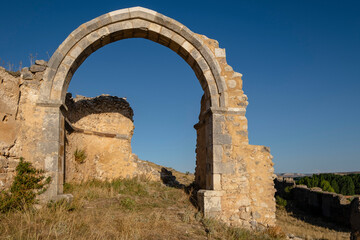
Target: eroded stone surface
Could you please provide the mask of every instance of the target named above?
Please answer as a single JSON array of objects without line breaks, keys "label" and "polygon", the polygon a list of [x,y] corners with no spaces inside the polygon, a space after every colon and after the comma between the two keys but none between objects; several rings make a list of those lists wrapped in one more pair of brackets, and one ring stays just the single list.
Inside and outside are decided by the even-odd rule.
[{"label": "eroded stone surface", "polygon": [[[150,166],[146,167],[146,162],[139,160],[136,155],[132,153],[131,146],[131,140],[134,128],[133,121],[133,111],[126,99],[107,95],[103,95],[93,98],[78,96],[73,99],[69,93],[66,99],[66,105],[68,109],[65,115],[68,124],[66,134],[66,159],[65,180],[69,182],[80,182],[94,179],[109,180],[121,177],[126,178],[144,175],[152,179],[160,180],[160,175],[158,171]],[[83,150],[86,155],[84,162],[80,163],[75,160],[75,150]]]}]

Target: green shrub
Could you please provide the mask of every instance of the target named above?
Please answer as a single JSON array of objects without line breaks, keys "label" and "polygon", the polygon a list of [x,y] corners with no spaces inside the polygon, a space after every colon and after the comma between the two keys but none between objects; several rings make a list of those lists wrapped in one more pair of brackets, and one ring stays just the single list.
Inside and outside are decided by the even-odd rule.
[{"label": "green shrub", "polygon": [[323,191],[330,192],[335,192],[331,185],[328,181],[324,180],[322,180],[320,184],[320,188],[321,187]]},{"label": "green shrub", "polygon": [[324,191],[333,192],[345,195],[349,195],[360,194],[360,174],[352,174],[344,175],[329,173],[323,174],[315,174],[310,177],[304,177],[300,179],[295,183],[307,185],[309,188],[316,187],[321,187]]},{"label": "green shrub", "polygon": [[38,170],[34,168],[30,162],[26,162],[23,158],[20,158],[20,162],[16,168],[16,175],[12,184],[9,191],[2,191],[0,194],[0,212],[7,212],[14,209],[22,209],[33,204],[37,202],[36,199],[36,195],[39,195],[46,191],[46,186],[51,182],[51,177],[45,178],[43,170]]},{"label": "green shrub", "polygon": [[74,153],[75,161],[80,164],[84,163],[87,157],[85,150],[81,149],[76,149]]},{"label": "green shrub", "polygon": [[285,207],[287,206],[287,200],[284,199],[279,196],[276,196],[276,204],[280,206]]}]

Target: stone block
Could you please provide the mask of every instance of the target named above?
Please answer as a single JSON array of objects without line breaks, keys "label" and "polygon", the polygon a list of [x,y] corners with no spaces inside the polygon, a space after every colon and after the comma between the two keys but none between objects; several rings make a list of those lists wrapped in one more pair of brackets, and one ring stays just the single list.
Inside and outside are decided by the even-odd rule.
[{"label": "stone block", "polygon": [[177,21],[173,19],[170,20],[171,24],[169,24],[169,28],[174,31],[174,32],[179,33],[184,26],[184,25]]},{"label": "stone block", "polygon": [[222,185],[221,178],[221,174],[214,174],[212,175],[213,179],[213,188],[214,190],[218,190],[218,191],[222,190],[222,188],[221,183]]},{"label": "stone block", "polygon": [[221,145],[213,145],[212,150],[213,148],[213,161],[216,162],[221,162],[223,158],[223,146]]},{"label": "stone block", "polygon": [[203,212],[205,217],[216,217],[220,215],[221,213],[221,197],[224,193],[222,191],[208,190],[199,190],[197,194],[198,204],[200,208]]},{"label": "stone block", "polygon": [[86,25],[84,24],[83,24],[76,29],[70,34],[73,38],[73,39],[75,42],[75,43],[79,41],[90,32],[86,29]]},{"label": "stone block", "polygon": [[84,49],[83,50],[80,46],[76,46],[71,50],[70,55],[71,57],[76,59],[82,52]]},{"label": "stone block", "polygon": [[199,65],[199,66],[203,72],[208,71],[206,70],[210,70],[210,69],[207,63],[204,58],[201,58],[197,60],[197,62]]},{"label": "stone block", "polygon": [[221,58],[225,58],[226,57],[225,50],[226,49],[216,48],[215,49],[215,57]]},{"label": "stone block", "polygon": [[124,20],[131,18],[130,17],[129,9],[127,8],[125,9],[117,10],[109,13],[109,14],[111,18],[112,22],[116,22]]},{"label": "stone block", "polygon": [[36,60],[35,63],[36,65],[45,66],[46,68],[47,64],[47,61],[43,60]]},{"label": "stone block", "polygon": [[41,65],[33,65],[30,67],[30,71],[34,73],[38,72],[42,72],[45,71],[46,67]]},{"label": "stone block", "polygon": [[165,37],[169,39],[171,39],[174,33],[174,32],[166,28],[162,27],[160,31],[160,34]]},{"label": "stone block", "polygon": [[68,55],[64,58],[63,63],[64,64],[70,67],[72,66],[75,60],[74,58]]},{"label": "stone block", "polygon": [[236,171],[235,164],[232,162],[214,162],[213,164],[212,173],[217,174],[235,174],[235,169]]},{"label": "stone block", "polygon": [[140,7],[133,7],[129,9],[130,18],[138,18],[145,19],[150,21],[154,21],[156,16],[157,12],[152,10]]},{"label": "stone block", "polygon": [[217,134],[215,135],[214,133],[214,144],[217,145],[231,145],[232,141],[231,135],[225,134]]},{"label": "stone block", "polygon": [[32,80],[34,77],[34,75],[30,72],[28,67],[26,67],[22,69],[21,72],[21,77],[25,80]]},{"label": "stone block", "polygon": [[110,33],[112,33],[125,30],[130,29],[134,28],[133,27],[132,22],[130,21],[125,21],[121,22],[117,22],[109,25],[107,27]]},{"label": "stone block", "polygon": [[[77,43],[77,40],[70,34],[65,40],[58,48],[56,51],[61,53],[64,56],[68,53],[73,46]],[[52,66],[51,59],[50,60],[47,66]]]},{"label": "stone block", "polygon": [[[66,55],[62,55],[59,51],[56,51],[52,56],[48,64],[49,68],[51,69],[50,71],[55,73],[56,70],[60,64],[63,59],[63,57]],[[54,76],[50,74],[48,75],[49,79],[48,77],[49,81],[50,79],[52,80],[51,76]]]},{"label": "stone block", "polygon": [[97,33],[99,34],[99,37],[104,37],[108,35],[109,35],[110,32],[108,27],[103,27],[98,30],[97,29]]},{"label": "stone block", "polygon": [[101,25],[99,21],[99,18],[95,18],[87,22],[83,25],[86,29],[87,30],[86,33],[87,34],[101,27]]},{"label": "stone block", "polygon": [[232,80],[228,80],[227,83],[228,87],[231,88],[235,88],[237,86],[237,82],[235,80],[231,79]]},{"label": "stone block", "polygon": [[151,22],[141,19],[133,19],[131,20],[133,28],[138,28],[144,30],[146,30],[147,31],[151,23]]},{"label": "stone block", "polygon": [[111,18],[110,14],[104,14],[102,15],[97,18],[99,23],[98,25],[101,27],[105,26],[111,23],[112,22],[112,18]]}]

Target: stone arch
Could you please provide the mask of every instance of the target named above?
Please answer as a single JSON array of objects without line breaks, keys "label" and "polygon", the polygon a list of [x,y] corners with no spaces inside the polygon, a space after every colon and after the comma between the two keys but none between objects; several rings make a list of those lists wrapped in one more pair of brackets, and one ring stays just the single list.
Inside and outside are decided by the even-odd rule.
[{"label": "stone arch", "polygon": [[108,13],[94,19],[82,25],[72,32],[58,48],[49,61],[48,67],[44,75],[44,83],[41,89],[41,101],[57,103],[63,103],[65,98],[66,91],[73,75],[77,69],[87,57],[98,49],[108,44],[122,39],[131,38],[145,38],[163,45],[174,51],[186,61],[194,71],[204,91],[206,99],[208,100],[208,107],[226,107],[227,105],[225,94],[226,88],[225,80],[221,75],[221,69],[213,52],[204,44],[202,39],[196,34],[180,23],[174,20],[154,11],[140,7],[134,7],[120,10]]},{"label": "stone arch", "polygon": [[66,109],[65,100],[66,92],[73,75],[77,69],[87,57],[100,48],[110,43],[127,38],[145,38],[165,46],[174,51],[185,60],[194,71],[204,92],[204,96],[201,102],[200,120],[201,124],[197,124],[196,129],[203,128],[202,135],[202,147],[206,152],[197,158],[197,165],[198,181],[203,189],[213,189],[220,185],[220,180],[213,171],[214,152],[211,148],[216,147],[214,143],[215,134],[213,134],[215,123],[212,119],[212,109],[224,109],[227,105],[226,91],[227,91],[225,80],[221,73],[220,65],[215,55],[216,51],[203,42],[208,39],[201,35],[196,34],[180,23],[172,19],[154,11],[140,7],[134,7],[110,12],[83,24],[73,31],[58,48],[52,56],[44,74],[37,106],[47,106],[43,126],[47,133],[44,133],[44,146],[54,142],[58,147],[49,146],[41,149],[45,157],[45,169],[54,174],[55,178],[53,193],[49,192],[51,196],[62,194],[62,189],[64,169],[64,116],[61,112]]},{"label": "stone arch", "polygon": [[274,197],[272,157],[268,147],[249,145],[246,116],[247,98],[242,89],[242,75],[234,71],[226,62],[225,50],[218,47],[217,41],[209,39],[205,36],[194,33],[180,23],[157,12],[139,7],[135,7],[116,11],[105,14],[82,25],[72,32],[58,48],[51,58],[45,71],[38,95],[34,114],[37,120],[34,159],[39,159],[45,171],[53,179],[48,189],[43,196],[44,200],[55,200],[69,196],[63,194],[64,167],[64,139],[65,123],[64,112],[67,108],[65,104],[65,95],[72,77],[76,70],[89,55],[106,44],[127,38],[145,38],[166,46],[182,57],[193,69],[204,91],[198,123],[194,126],[197,132],[196,161],[196,182],[200,188],[198,192],[198,205],[207,217],[219,217],[227,223],[249,227],[254,226],[258,223],[265,225],[275,225],[275,201]]}]

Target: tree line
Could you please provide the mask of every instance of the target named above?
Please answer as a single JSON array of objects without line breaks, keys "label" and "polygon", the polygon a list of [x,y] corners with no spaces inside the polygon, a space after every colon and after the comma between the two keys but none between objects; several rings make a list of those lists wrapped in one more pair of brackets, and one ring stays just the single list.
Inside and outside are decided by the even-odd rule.
[{"label": "tree line", "polygon": [[325,174],[315,174],[310,177],[306,176],[296,181],[296,184],[301,185],[299,184],[305,185],[310,188],[315,187],[320,187],[323,191],[332,192],[344,195],[355,195],[360,194],[360,174],[355,174],[341,175],[330,173]]}]

